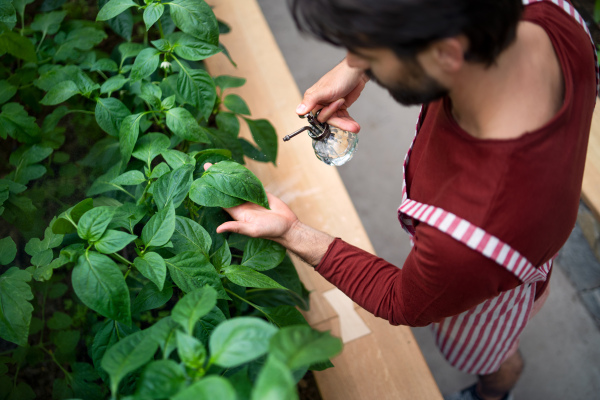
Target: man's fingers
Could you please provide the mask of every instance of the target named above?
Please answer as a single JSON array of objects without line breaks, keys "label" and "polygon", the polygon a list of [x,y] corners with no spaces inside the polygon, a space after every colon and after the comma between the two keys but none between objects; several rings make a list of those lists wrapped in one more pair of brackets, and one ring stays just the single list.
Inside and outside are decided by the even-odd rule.
[{"label": "man's fingers", "polygon": [[216,232],[220,234],[220,233],[227,232],[238,233],[242,233],[240,227],[241,229],[241,225],[239,222],[235,221],[229,221],[224,223],[217,227]]},{"label": "man's fingers", "polygon": [[211,163],[205,163],[203,166],[203,167],[205,171],[209,169],[213,164]]},{"label": "man's fingers", "polygon": [[346,101],[342,98],[341,98],[328,105],[321,109],[320,113],[317,119],[321,122],[325,122],[329,120],[339,109],[344,103]]}]

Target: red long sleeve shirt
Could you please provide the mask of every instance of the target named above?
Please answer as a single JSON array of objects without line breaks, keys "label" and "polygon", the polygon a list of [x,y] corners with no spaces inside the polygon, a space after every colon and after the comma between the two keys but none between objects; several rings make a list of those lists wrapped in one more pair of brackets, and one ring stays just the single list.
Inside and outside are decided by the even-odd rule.
[{"label": "red long sleeve shirt", "polygon": [[[543,127],[511,140],[483,140],[472,137],[460,128],[451,115],[449,101],[445,98],[429,104],[426,108],[406,173],[409,198],[450,211],[499,238],[521,253],[535,265],[541,265],[557,253],[567,239],[575,223],[577,213],[591,119],[596,97],[594,57],[589,37],[575,20],[551,2],[545,1],[526,6],[523,18],[542,27],[551,39],[562,69],[565,87],[564,102],[558,113]],[[501,266],[431,226],[417,224],[414,245],[402,269],[338,239],[332,243],[316,270],[365,309],[395,325],[423,326],[465,311],[520,284],[518,278]],[[537,296],[545,290],[548,281],[538,283]]]}]

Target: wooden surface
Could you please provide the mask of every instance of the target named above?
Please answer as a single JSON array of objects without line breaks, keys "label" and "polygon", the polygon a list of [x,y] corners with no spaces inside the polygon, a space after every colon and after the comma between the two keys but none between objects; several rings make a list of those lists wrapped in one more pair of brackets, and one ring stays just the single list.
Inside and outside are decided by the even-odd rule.
[{"label": "wooden surface", "polygon": [[585,167],[582,189],[582,197],[587,206],[590,208],[597,220],[600,220],[600,105],[598,99],[597,101],[593,116]]},{"label": "wooden surface", "polygon": [[[395,399],[428,400],[442,399],[437,386],[408,327],[392,327],[387,321],[376,318],[354,304],[310,267],[294,258],[295,265],[304,284],[311,292],[311,310],[305,315],[310,324],[317,329],[330,330],[345,341],[344,352],[333,360],[336,367],[315,374],[318,385],[325,400]],[[248,102],[253,119],[266,118],[273,124],[280,138],[304,125],[294,112],[301,96],[257,3],[253,0],[211,0],[216,16],[230,25],[232,32],[220,38],[238,65],[235,69],[223,54],[212,57],[206,62],[211,75],[230,75],[247,78],[247,83],[241,88],[229,89],[227,93],[238,93]],[[303,135],[287,142],[280,141],[277,166],[249,161],[248,166],[263,182],[267,190],[283,199],[305,223],[334,235],[368,251],[374,251],[335,167],[326,166],[315,158],[308,135]],[[242,122],[242,137],[251,138],[247,126]]]}]

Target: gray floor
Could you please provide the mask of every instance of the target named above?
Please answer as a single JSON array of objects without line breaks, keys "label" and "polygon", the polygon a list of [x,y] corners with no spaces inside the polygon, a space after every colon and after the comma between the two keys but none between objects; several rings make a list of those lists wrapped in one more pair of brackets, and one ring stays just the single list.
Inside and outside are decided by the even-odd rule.
[{"label": "gray floor", "polygon": [[[401,197],[402,161],[413,136],[418,109],[400,107],[382,90],[374,85],[368,85],[361,97],[349,111],[362,126],[359,146],[355,158],[349,163],[338,169],[378,255],[401,267],[409,250],[408,240],[397,222],[396,213]],[[521,348],[527,363],[526,370],[515,391],[516,400],[567,400],[600,399],[600,332],[586,308],[582,305],[578,293],[561,268],[555,268],[551,285],[551,294],[545,307],[529,325],[522,337]],[[302,93],[345,56],[343,51],[297,34],[284,0],[258,0],[258,1]],[[448,394],[475,381],[473,377],[456,371],[445,362],[435,347],[428,328],[418,328],[413,331],[441,391]],[[569,257],[560,257],[559,262],[570,264],[566,271],[572,271],[577,262]]]}]

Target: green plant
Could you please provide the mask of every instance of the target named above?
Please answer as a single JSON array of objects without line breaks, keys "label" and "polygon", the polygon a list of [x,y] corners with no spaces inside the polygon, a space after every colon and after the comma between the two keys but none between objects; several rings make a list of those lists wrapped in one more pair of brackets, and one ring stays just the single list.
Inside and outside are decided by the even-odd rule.
[{"label": "green plant", "polygon": [[[243,98],[225,91],[245,84],[242,78],[208,75],[201,62],[225,49],[219,41],[219,34],[229,31],[203,0],[151,1],[99,0],[99,10],[82,1],[48,0],[0,0],[0,151],[9,162],[0,168],[0,215],[5,221],[0,230],[0,335],[0,377],[0,400],[43,398],[96,398],[173,399],[295,398],[295,383],[309,368],[322,369],[331,366],[327,359],[341,350],[340,340],[311,329],[296,307],[308,308],[308,295],[284,249],[272,241],[215,233],[215,228],[230,217],[221,209],[248,201],[268,207],[265,191],[256,177],[243,166],[245,156],[264,162],[276,162],[277,138],[269,121],[249,119],[250,111]],[[255,143],[239,138],[240,119],[248,125]],[[202,168],[206,161],[215,164],[207,172]],[[106,25],[115,33],[106,34]]]}]

